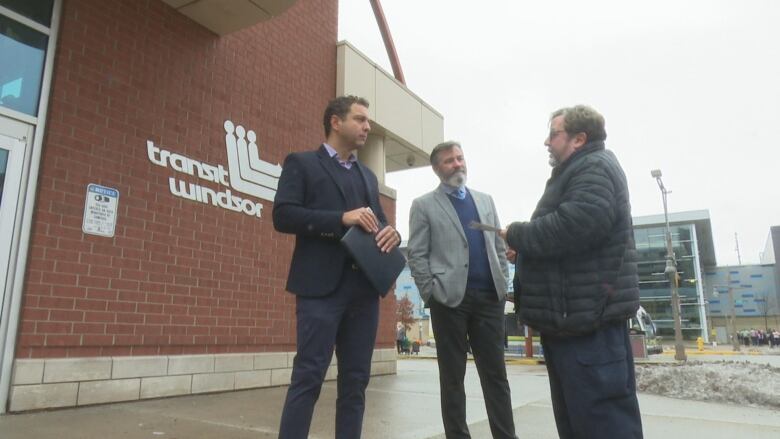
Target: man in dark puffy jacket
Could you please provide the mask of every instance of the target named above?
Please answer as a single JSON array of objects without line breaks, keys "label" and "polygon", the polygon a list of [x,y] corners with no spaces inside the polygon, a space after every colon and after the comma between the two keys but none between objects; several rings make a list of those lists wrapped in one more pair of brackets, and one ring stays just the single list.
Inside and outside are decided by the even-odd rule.
[{"label": "man in dark puffy jacket", "polygon": [[521,322],[541,332],[542,344],[550,381],[553,408],[560,438],[642,438],[642,428],[635,387],[634,367],[626,320],[638,310],[639,300],[636,254],[626,177],[614,154],[605,149],[606,134],[603,116],[588,106],[575,106],[558,110],[551,115],[549,135],[545,142],[553,171],[530,222],[513,222],[502,234],[510,248],[510,259],[516,251],[515,297],[517,314]]}]

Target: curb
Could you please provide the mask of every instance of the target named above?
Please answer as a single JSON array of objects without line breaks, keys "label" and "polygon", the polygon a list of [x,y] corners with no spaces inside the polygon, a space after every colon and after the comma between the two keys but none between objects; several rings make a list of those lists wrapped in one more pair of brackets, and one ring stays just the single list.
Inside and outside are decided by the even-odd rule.
[{"label": "curb", "polygon": [[513,365],[541,365],[545,364],[544,359],[538,358],[524,358],[520,359],[505,359],[506,364]]},{"label": "curb", "polygon": [[[686,355],[720,355],[724,356],[741,355],[762,355],[762,353],[749,351],[745,352],[723,351],[705,351],[689,350],[685,350]],[[668,351],[664,351],[661,355],[673,355],[676,353],[672,350]]]}]

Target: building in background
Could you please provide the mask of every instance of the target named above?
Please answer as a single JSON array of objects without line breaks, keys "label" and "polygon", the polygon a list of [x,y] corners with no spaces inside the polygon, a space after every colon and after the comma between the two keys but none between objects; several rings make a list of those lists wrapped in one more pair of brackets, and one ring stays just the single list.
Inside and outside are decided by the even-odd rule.
[{"label": "building in background", "polygon": [[770,229],[765,246],[764,250],[760,255],[760,265],[774,265],[775,291],[775,312],[780,314],[780,267],[777,262],[777,255],[780,255],[780,226],[772,226]]},{"label": "building in background", "polygon": [[[369,99],[372,131],[360,157],[379,177],[382,204],[389,218],[395,218],[395,190],[384,185],[385,172],[428,165],[429,150],[442,140],[444,118],[416,95],[348,43],[337,41],[338,0],[261,0],[245,1],[167,0],[132,1],[120,0],[0,0],[0,333],[0,413],[288,384],[295,347],[295,299],[283,289],[295,238],[274,232],[270,215],[281,163],[289,152],[316,149],[323,139],[322,114],[327,102],[338,94],[356,94]],[[381,302],[380,323],[372,374],[395,373],[394,301],[391,296]]]},{"label": "building in background", "polygon": [[728,342],[731,329],[730,318],[734,316],[736,330],[757,329],[764,330],[780,328],[780,271],[775,256],[780,250],[780,226],[774,226],[770,228],[764,251],[760,255],[759,264],[717,267],[705,273],[705,291],[709,305],[709,310],[712,320],[712,330],[716,333],[718,342]]},{"label": "building in background", "polygon": [[711,330],[715,332],[716,340],[721,343],[728,343],[731,330],[730,319],[734,315],[736,330],[753,329],[765,330],[773,328],[780,328],[780,318],[778,314],[778,299],[776,285],[776,264],[769,264],[757,265],[724,266],[705,272],[705,287],[711,320]]},{"label": "building in background", "polygon": [[[716,263],[710,216],[707,210],[669,213],[669,222],[680,281],[678,288],[681,300],[681,325],[684,338],[693,340],[700,336],[708,342],[714,333],[722,343],[730,331],[727,318],[732,313],[727,289],[731,285],[738,330],[754,328],[759,329],[780,328],[780,273],[773,254],[780,253],[780,226],[772,226],[760,264],[718,267]],[[634,233],[638,257],[639,284],[641,304],[655,322],[660,336],[670,338],[674,336],[670,283],[664,272],[666,263],[666,223],[663,215],[634,216]],[[396,298],[407,296],[415,305],[415,318],[426,318],[427,313],[407,267],[396,283]],[[510,323],[506,325],[510,335],[520,334],[520,330]],[[510,292],[515,266],[510,266]],[[514,319],[514,313],[508,308],[508,318]]]},{"label": "building in background", "polygon": [[[673,248],[677,262],[677,269],[680,279],[678,288],[681,307],[681,325],[683,337],[687,339],[695,339],[700,336],[708,340],[708,327],[704,293],[703,274],[716,266],[716,261],[709,212],[705,210],[669,213],[669,219]],[[650,315],[657,326],[659,335],[673,338],[674,330],[671,302],[671,288],[669,280],[664,272],[666,263],[666,226],[664,214],[633,217],[634,233],[638,257],[639,283],[641,304]]]}]

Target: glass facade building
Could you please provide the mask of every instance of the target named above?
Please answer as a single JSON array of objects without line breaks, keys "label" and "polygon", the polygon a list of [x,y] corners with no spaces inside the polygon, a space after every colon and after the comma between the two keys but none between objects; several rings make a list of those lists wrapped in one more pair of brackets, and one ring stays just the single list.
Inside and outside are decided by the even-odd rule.
[{"label": "glass facade building", "polygon": [[[680,316],[682,332],[685,339],[695,339],[700,336],[709,341],[703,273],[712,270],[716,265],[709,211],[700,211],[678,212],[669,214],[669,225],[679,278],[678,291],[680,298]],[[671,302],[671,287],[670,280],[664,272],[666,265],[666,226],[664,214],[634,217],[634,232],[638,257],[639,284],[641,304],[651,316],[657,327],[660,336],[674,337],[674,323]]]}]

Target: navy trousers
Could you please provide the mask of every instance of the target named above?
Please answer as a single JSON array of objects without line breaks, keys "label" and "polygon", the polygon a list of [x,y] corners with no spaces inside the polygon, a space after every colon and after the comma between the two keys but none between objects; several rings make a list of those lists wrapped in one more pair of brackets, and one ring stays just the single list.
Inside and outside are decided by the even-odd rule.
[{"label": "navy trousers", "polygon": [[320,394],[321,387],[335,348],[338,370],[335,439],[360,439],[365,405],[365,390],[369,381],[372,355],[376,336],[379,312],[379,296],[369,284],[364,275],[351,264],[347,264],[337,290],[325,297],[311,298],[296,296],[297,333],[297,353],[294,361],[292,375],[282,415],[279,435],[279,439],[307,439],[315,404]]},{"label": "navy trousers", "polygon": [[559,437],[563,439],[616,438],[625,439],[639,439],[643,437],[639,407],[637,401],[633,358],[626,324],[619,322],[604,326],[589,335],[559,337],[542,334],[542,343],[549,376],[554,414]]}]

